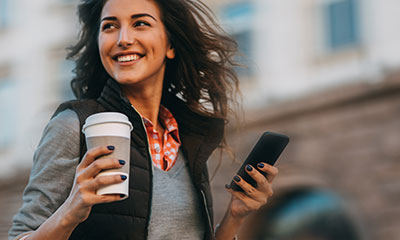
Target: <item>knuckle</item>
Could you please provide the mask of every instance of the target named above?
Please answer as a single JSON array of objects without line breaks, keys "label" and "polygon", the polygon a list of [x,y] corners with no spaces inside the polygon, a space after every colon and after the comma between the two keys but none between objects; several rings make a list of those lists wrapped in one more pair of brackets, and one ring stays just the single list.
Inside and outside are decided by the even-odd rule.
[{"label": "knuckle", "polygon": [[94,161],[92,164],[95,169],[97,170],[101,170],[102,169],[102,165],[100,161]]},{"label": "knuckle", "polygon": [[256,189],[254,187],[250,186],[247,190],[248,195],[249,194],[252,194],[256,192]]},{"label": "knuckle", "polygon": [[94,156],[93,150],[88,150],[85,155],[85,158],[93,158]]},{"label": "knuckle", "polygon": [[106,185],[107,183],[106,179],[103,177],[99,177],[96,179],[96,183],[99,185]]},{"label": "knuckle", "polygon": [[274,193],[273,189],[271,187],[270,190],[268,192],[268,197],[272,197]]},{"label": "knuckle", "polygon": [[85,194],[81,196],[82,202],[86,205],[90,205],[91,201],[90,197],[86,194]]},{"label": "knuckle", "polygon": [[75,181],[78,185],[82,183],[83,181],[84,180],[82,175],[77,175],[76,180],[77,181]]},{"label": "knuckle", "polygon": [[76,187],[76,191],[81,197],[85,195],[84,192],[85,192],[82,186],[79,185]]},{"label": "knuckle", "polygon": [[271,172],[274,176],[278,175],[279,171],[278,168],[274,167],[271,167]]}]

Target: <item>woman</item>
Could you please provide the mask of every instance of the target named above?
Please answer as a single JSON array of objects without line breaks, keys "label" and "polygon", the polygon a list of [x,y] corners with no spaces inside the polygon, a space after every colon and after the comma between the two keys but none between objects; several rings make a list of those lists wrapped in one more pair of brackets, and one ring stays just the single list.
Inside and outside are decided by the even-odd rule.
[{"label": "woman", "polygon": [[[271,182],[277,174],[277,169],[261,162],[256,170],[248,165],[247,172],[259,183],[256,189],[237,176],[233,179],[245,192],[236,192],[227,188],[232,197],[223,220],[215,231],[213,225],[212,202],[206,162],[212,151],[223,143],[223,131],[229,109],[228,103],[237,86],[237,78],[232,68],[232,59],[236,46],[234,41],[220,33],[207,8],[199,1],[177,0],[84,0],[79,7],[79,14],[83,27],[79,42],[73,47],[69,56],[77,58],[76,77],[71,83],[78,100],[62,104],[47,126],[34,158],[30,181],[24,193],[24,203],[14,220],[9,238],[45,239],[232,239],[248,214],[264,205],[272,194]],[[122,176],[97,176],[101,170],[121,167],[126,161],[111,158],[94,161],[97,157],[109,154],[114,150],[115,146],[104,146],[86,150],[81,132],[82,123],[88,115],[105,111],[116,111],[126,114],[134,127],[131,143],[130,188],[129,198],[121,201],[120,195],[96,195],[96,190],[103,186],[126,181]],[[268,173],[267,179],[260,172]]]}]

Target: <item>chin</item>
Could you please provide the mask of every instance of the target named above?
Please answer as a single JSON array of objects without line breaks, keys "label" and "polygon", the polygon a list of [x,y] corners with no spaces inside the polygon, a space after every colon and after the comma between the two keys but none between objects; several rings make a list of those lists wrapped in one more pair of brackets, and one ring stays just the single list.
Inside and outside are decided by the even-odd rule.
[{"label": "chin", "polygon": [[119,76],[121,77],[114,77],[114,78],[118,83],[122,85],[133,84],[140,82],[140,80],[136,78],[132,77],[123,77]]}]

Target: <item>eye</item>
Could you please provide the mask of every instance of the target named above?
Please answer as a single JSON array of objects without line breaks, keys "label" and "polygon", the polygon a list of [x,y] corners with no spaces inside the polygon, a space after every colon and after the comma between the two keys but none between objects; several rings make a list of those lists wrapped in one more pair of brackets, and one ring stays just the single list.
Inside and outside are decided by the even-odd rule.
[{"label": "eye", "polygon": [[108,29],[113,29],[117,27],[113,24],[111,23],[106,23],[102,26],[101,30],[102,28],[102,31],[104,31]]},{"label": "eye", "polygon": [[151,26],[150,25],[148,22],[141,20],[137,21],[132,25],[135,27]]}]

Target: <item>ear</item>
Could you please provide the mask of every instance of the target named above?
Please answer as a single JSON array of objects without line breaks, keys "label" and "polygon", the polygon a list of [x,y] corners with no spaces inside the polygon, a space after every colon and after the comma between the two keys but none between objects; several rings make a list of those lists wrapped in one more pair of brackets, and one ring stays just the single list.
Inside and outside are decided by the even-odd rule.
[{"label": "ear", "polygon": [[171,59],[175,58],[175,51],[174,49],[170,44],[166,53],[166,57],[169,59]]}]

